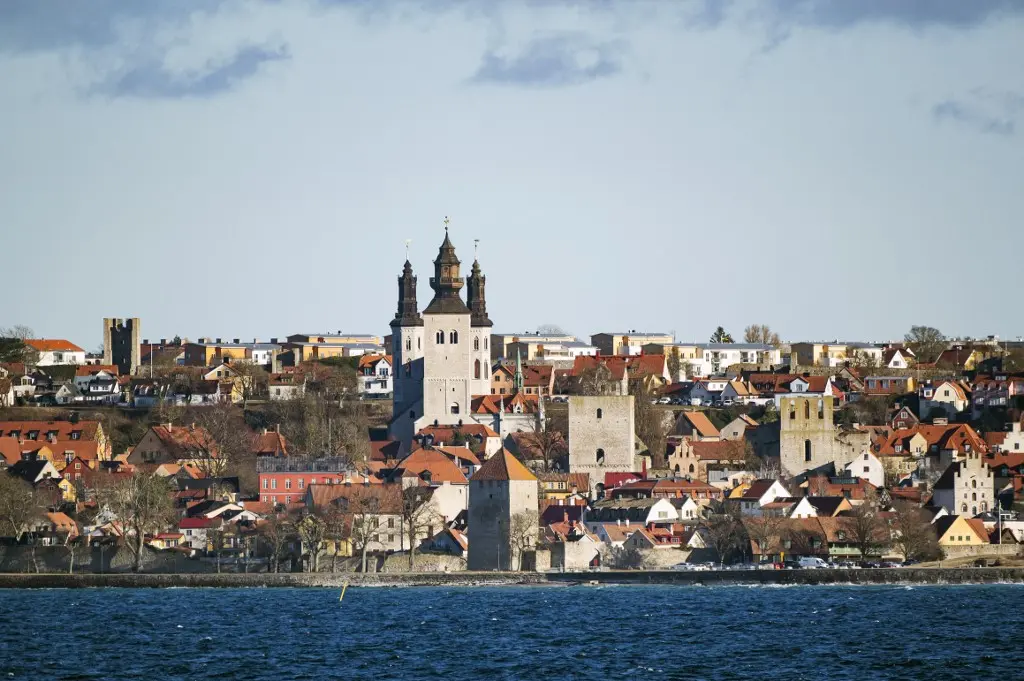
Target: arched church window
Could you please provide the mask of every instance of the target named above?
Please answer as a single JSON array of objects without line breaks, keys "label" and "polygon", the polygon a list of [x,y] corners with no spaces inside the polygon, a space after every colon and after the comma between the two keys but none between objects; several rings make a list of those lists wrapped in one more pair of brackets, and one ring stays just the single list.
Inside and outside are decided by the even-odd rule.
[{"label": "arched church window", "polygon": [[805,462],[810,462],[812,459],[812,447],[811,440],[807,439],[804,444],[804,456]]},{"label": "arched church window", "polygon": [[450,413],[454,415],[456,415],[460,413],[458,403],[452,403],[450,407]]},{"label": "arched church window", "polygon": [[809,420],[810,418],[810,402],[805,400],[804,403],[804,418]]},{"label": "arched church window", "polygon": [[598,419],[602,419],[603,415],[603,410],[599,407],[596,411],[596,418]]},{"label": "arched church window", "polygon": [[695,472],[695,468],[693,464],[690,464],[688,470],[690,474],[693,474]]},{"label": "arched church window", "polygon": [[452,330],[449,335],[449,339],[451,344],[457,344],[458,342],[458,333],[456,330]]},{"label": "arched church window", "polygon": [[474,350],[479,350],[480,348],[480,342],[479,338],[474,338],[473,347]]},{"label": "arched church window", "polygon": [[478,358],[474,363],[474,379],[481,379],[481,364]]},{"label": "arched church window", "polygon": [[445,340],[445,335],[443,329],[442,331],[438,331],[436,334],[436,343],[439,344],[444,344]]}]

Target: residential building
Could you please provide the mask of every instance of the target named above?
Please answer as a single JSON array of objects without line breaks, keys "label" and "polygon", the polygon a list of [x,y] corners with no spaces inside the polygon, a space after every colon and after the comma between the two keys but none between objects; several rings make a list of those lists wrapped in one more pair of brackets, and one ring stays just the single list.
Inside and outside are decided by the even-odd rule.
[{"label": "residential building", "polygon": [[520,350],[522,359],[528,361],[536,358],[548,348],[560,345],[578,343],[576,337],[568,334],[531,332],[524,332],[520,333],[490,333],[491,360],[495,361],[502,360],[513,360],[516,356],[516,349]]},{"label": "residential building", "polygon": [[852,477],[859,478],[868,482],[875,487],[880,488],[885,484],[886,478],[886,470],[881,460],[869,451],[864,451],[846,465],[845,470]]},{"label": "residential building", "polygon": [[839,367],[848,362],[855,364],[862,362],[866,364],[880,365],[883,357],[883,351],[881,347],[871,343],[831,341],[833,342],[800,342],[791,344],[791,366],[806,366]]},{"label": "residential building", "polygon": [[879,396],[900,395],[915,392],[915,379],[911,376],[868,376],[864,380],[863,394],[869,396]]},{"label": "residential building", "polygon": [[132,450],[127,459],[128,463],[134,466],[174,463],[181,464],[210,459],[217,457],[217,446],[209,432],[201,426],[192,425],[186,426],[175,426],[169,422],[151,427]]},{"label": "residential building", "polygon": [[988,532],[985,529],[984,524],[965,515],[944,515],[935,519],[933,523],[938,540],[939,547],[945,551],[957,547],[985,546],[990,543]]},{"label": "residential building", "polygon": [[273,401],[287,400],[303,396],[305,393],[305,376],[302,372],[294,372],[274,373],[270,374],[268,382],[269,399]]},{"label": "residential building", "polygon": [[706,376],[720,375],[731,367],[738,365],[755,365],[767,368],[781,363],[781,354],[779,349],[771,345],[761,344],[727,343],[709,343],[707,344],[697,344],[697,357],[692,360],[684,360],[690,364],[695,375]]},{"label": "residential building", "polygon": [[64,339],[27,339],[23,342],[38,353],[38,358],[34,364],[41,367],[56,365],[80,365],[85,364],[85,351],[80,347]]},{"label": "residential building", "polygon": [[358,381],[359,393],[365,397],[376,398],[390,398],[393,393],[392,357],[385,355],[366,354],[359,358],[357,370],[359,374]]},{"label": "residential building", "polygon": [[642,354],[644,346],[649,344],[670,345],[674,343],[674,336],[658,332],[639,332],[632,330],[625,332],[604,332],[591,335],[591,344],[596,347],[601,355],[638,355]]},{"label": "residential building", "polygon": [[381,480],[371,475],[355,471],[347,459],[336,457],[324,457],[304,459],[290,457],[286,458],[260,457],[256,463],[260,501],[275,505],[287,505],[303,499],[308,488],[315,484],[323,487],[371,484],[381,484]]}]

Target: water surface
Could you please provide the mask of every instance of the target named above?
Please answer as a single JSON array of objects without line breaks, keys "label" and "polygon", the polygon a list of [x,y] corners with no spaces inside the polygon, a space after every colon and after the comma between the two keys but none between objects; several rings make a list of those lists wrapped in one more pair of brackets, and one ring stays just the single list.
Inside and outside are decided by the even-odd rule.
[{"label": "water surface", "polygon": [[723,679],[1021,679],[1017,637],[1024,624],[1024,587],[1012,585],[977,586],[868,586],[722,587],[640,586],[617,587],[349,588],[342,603],[336,589],[106,589],[0,590],[0,680],[240,679],[266,681],[337,679],[444,679],[451,681],[486,679]]}]

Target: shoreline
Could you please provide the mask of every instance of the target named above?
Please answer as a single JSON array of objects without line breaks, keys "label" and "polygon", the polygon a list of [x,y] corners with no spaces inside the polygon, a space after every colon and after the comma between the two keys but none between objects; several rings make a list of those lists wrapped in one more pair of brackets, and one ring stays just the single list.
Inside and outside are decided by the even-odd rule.
[{"label": "shoreline", "polygon": [[470,572],[448,573],[304,573],[246,574],[226,573],[124,574],[0,573],[0,589],[93,588],[340,588],[346,584],[351,587],[407,587],[568,586],[597,586],[662,585],[691,586],[730,585],[764,586],[966,584],[1024,584],[1024,568],[996,567],[969,567],[965,568],[911,568],[844,570],[709,571],[703,572],[649,571],[614,571],[563,573],[498,573]]}]

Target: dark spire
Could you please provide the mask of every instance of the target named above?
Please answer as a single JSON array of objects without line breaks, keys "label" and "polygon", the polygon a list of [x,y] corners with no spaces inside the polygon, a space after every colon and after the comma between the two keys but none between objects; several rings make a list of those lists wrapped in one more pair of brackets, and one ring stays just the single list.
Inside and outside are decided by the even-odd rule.
[{"label": "dark spire", "polygon": [[486,277],[482,275],[478,261],[474,260],[471,271],[471,275],[467,282],[467,294],[468,306],[471,312],[471,323],[473,327],[490,327],[494,325],[488,317],[486,307],[485,291]]},{"label": "dark spire", "polygon": [[448,218],[445,217],[445,238],[440,247],[438,255],[434,262],[435,269],[434,276],[430,280],[430,285],[435,294],[429,305],[425,308],[424,313],[433,314],[468,314],[469,310],[461,299],[460,292],[464,284],[463,279],[459,276],[461,263],[455,253],[455,249],[448,234]]},{"label": "dark spire", "polygon": [[406,259],[402,274],[398,279],[399,292],[398,301],[398,308],[395,316],[391,323],[391,327],[421,326],[425,323],[418,311],[416,292],[417,286],[417,278],[413,274],[411,263]]}]

